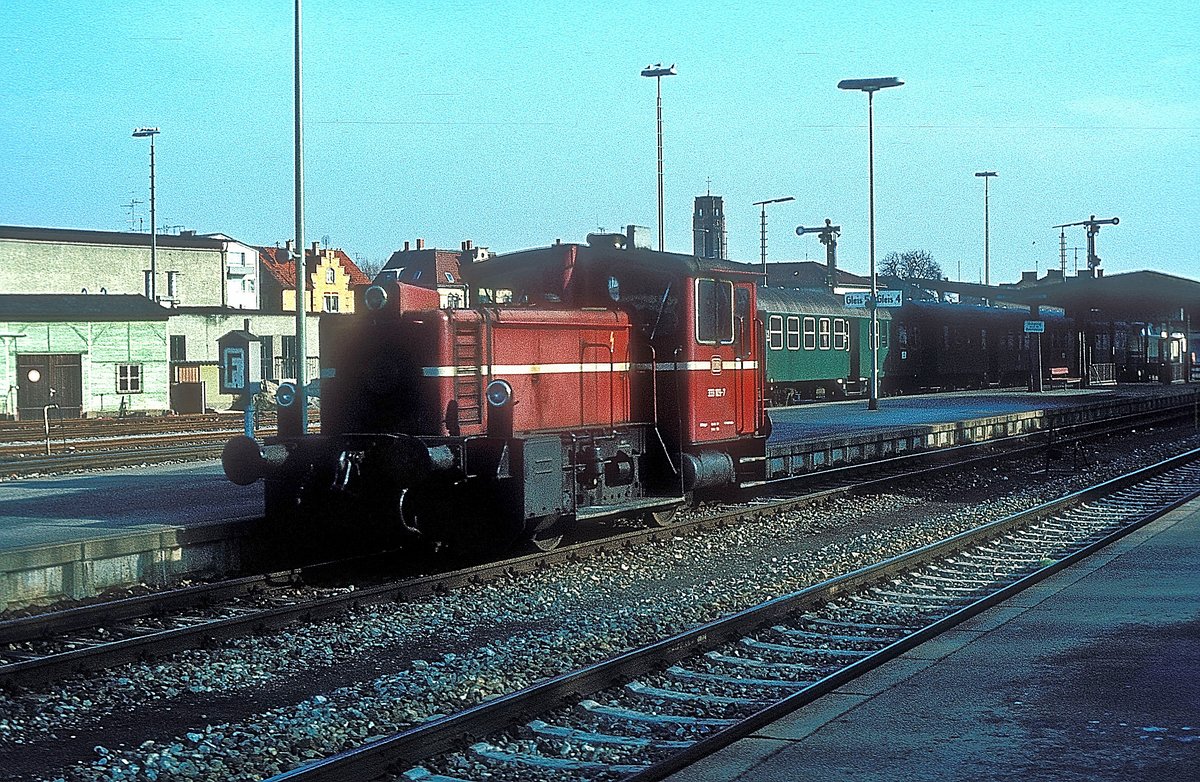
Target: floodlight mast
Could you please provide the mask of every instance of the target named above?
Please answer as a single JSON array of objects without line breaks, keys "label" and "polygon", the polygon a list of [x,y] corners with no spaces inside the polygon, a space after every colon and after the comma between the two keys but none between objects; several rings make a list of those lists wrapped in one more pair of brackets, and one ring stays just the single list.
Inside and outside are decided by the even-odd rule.
[{"label": "floodlight mast", "polygon": [[155,136],[160,133],[159,127],[142,127],[134,130],[132,134],[134,138],[150,137],[150,202],[151,246],[150,281],[148,295],[151,301],[157,302],[156,222],[155,153]]},{"label": "floodlight mast", "polygon": [[663,132],[661,82],[662,77],[677,75],[675,63],[665,67],[658,63],[653,65],[649,65],[640,72],[643,77],[651,77],[656,79],[657,107],[657,164],[658,186],[658,224],[659,252],[664,251],[664,212],[663,159]]},{"label": "floodlight mast", "polygon": [[850,79],[839,81],[838,89],[864,91],[868,96],[869,182],[869,248],[871,287],[871,296],[869,304],[871,315],[871,348],[872,360],[868,410],[878,410],[878,373],[879,325],[877,307],[877,280],[875,260],[875,236],[873,182],[873,93],[886,88],[902,86],[904,82],[896,77],[878,77],[863,79]]},{"label": "floodlight mast", "polygon": [[977,177],[983,178],[985,185],[985,248],[984,285],[990,285],[989,218],[988,183],[991,178],[998,176],[997,172],[993,171],[984,171],[973,174]]}]

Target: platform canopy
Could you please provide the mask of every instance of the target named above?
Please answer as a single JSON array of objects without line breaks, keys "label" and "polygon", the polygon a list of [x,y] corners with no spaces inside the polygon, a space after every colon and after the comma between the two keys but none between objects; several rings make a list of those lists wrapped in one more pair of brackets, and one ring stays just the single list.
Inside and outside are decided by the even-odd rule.
[{"label": "platform canopy", "polygon": [[1001,289],[997,299],[1033,305],[1060,307],[1071,317],[1082,319],[1150,321],[1190,319],[1200,324],[1200,282],[1154,271],[1137,271],[1100,277],[1069,277],[1061,282]]}]

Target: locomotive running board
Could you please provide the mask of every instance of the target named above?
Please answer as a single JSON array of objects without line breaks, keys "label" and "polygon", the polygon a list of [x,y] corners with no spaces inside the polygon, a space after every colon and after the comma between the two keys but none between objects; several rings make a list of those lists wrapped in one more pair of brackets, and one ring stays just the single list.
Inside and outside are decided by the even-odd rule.
[{"label": "locomotive running board", "polygon": [[576,512],[577,521],[590,520],[616,515],[627,515],[635,511],[664,510],[685,506],[684,498],[674,497],[651,497],[614,505],[590,506]]}]

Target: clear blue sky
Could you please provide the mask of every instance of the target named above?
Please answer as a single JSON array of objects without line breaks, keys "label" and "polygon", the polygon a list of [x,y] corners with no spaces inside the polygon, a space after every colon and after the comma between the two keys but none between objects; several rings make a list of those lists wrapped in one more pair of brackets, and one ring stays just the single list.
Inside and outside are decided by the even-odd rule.
[{"label": "clear blue sky", "polygon": [[[797,201],[769,208],[771,259],[824,258],[815,237],[796,237],[794,227],[831,218],[843,226],[840,261],[851,272],[867,270],[867,103],[864,95],[835,89],[842,78],[896,75],[907,84],[878,94],[875,103],[877,252],[927,249],[951,278],[980,279],[983,260],[983,186],[974,171],[996,170],[991,186],[992,282],[1017,279],[1021,270],[1058,265],[1058,223],[1118,215],[1121,224],[1101,230],[1098,248],[1107,274],[1146,268],[1200,278],[1200,17],[1192,0],[1143,2],[743,2],[354,2],[307,0],[304,5],[306,232],[365,260],[381,261],[408,239],[456,249],[464,238],[501,252],[582,238],[598,228],[656,224],[654,83],[638,73],[648,62],[676,63],[680,75],[664,80],[667,249],[691,252],[691,200],[708,188],[725,199],[730,256],[756,262],[759,256],[758,200],[793,194]],[[270,245],[293,235],[292,3],[237,0],[8,0],[0,5],[0,224],[128,230],[130,199],[148,201],[148,144],[129,135],[134,126],[157,124],[158,222]],[[1067,232],[1068,248],[1086,244],[1082,228]]]}]

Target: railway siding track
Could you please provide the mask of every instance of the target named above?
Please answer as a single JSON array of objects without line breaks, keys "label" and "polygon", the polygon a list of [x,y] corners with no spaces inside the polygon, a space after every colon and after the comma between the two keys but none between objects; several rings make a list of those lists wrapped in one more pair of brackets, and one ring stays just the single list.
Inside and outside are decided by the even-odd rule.
[{"label": "railway siding track", "polygon": [[301,588],[303,567],[289,572],[257,575],[0,621],[0,687],[27,687],[139,659],[157,657],[252,633],[278,629],[299,621],[313,621],[377,603],[420,599],[470,583],[491,581],[513,572],[527,572],[563,561],[583,559],[605,551],[633,549],[650,541],[695,534],[739,522],[748,516],[774,514],[880,488],[891,484],[1045,449],[1043,442],[1013,439],[1009,449],[963,458],[964,449],[979,449],[978,445],[919,452],[882,461],[825,470],[800,479],[795,494],[723,507],[702,509],[672,526],[637,530],[507,560],[352,590],[325,590]]},{"label": "railway siding track", "polygon": [[442,782],[477,779],[660,779],[765,725],[1051,575],[1200,494],[1199,449],[878,564],[839,577],[576,671],[274,777],[274,781],[396,778]]}]

